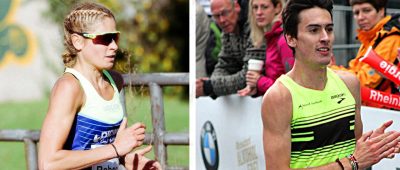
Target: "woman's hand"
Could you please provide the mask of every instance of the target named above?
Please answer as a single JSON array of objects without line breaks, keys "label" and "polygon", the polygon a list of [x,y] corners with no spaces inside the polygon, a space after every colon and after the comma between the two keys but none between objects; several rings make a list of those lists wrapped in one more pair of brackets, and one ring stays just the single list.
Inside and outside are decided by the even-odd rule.
[{"label": "woman's hand", "polygon": [[145,157],[144,155],[150,151],[151,151],[152,147],[153,146],[148,146],[148,147],[138,150],[132,153],[127,154],[125,157],[125,168],[128,170],[162,170],[161,166],[157,161],[151,160]]},{"label": "woman's hand", "polygon": [[239,96],[243,96],[241,97],[247,96],[251,96],[256,94],[257,92],[257,88],[255,87],[251,87],[247,85],[246,87],[242,89],[237,92]]},{"label": "woman's hand", "polygon": [[246,87],[242,89],[237,92],[239,96],[251,96],[256,94],[257,92],[257,83],[259,79],[261,76],[259,72],[249,70],[246,74]]},{"label": "woman's hand", "polygon": [[119,155],[125,155],[132,151],[135,148],[142,145],[143,141],[145,137],[145,125],[142,123],[136,123],[131,126],[127,128],[127,118],[125,117],[122,122],[119,129],[118,130],[115,140],[113,144],[114,144]]},{"label": "woman's hand", "polygon": [[257,83],[259,79],[261,76],[262,75],[258,72],[249,70],[248,72],[247,70],[246,77],[246,82],[247,86],[253,87],[257,87]]}]

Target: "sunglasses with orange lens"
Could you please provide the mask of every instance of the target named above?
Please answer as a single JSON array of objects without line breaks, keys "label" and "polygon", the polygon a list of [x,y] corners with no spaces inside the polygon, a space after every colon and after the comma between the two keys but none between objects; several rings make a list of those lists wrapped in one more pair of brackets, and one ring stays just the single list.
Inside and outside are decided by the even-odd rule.
[{"label": "sunglasses with orange lens", "polygon": [[107,46],[114,40],[116,44],[117,43],[118,43],[120,32],[118,31],[114,31],[116,32],[107,32],[98,34],[82,33],[75,33],[82,36],[85,38],[92,39],[92,42],[95,44],[99,44]]}]

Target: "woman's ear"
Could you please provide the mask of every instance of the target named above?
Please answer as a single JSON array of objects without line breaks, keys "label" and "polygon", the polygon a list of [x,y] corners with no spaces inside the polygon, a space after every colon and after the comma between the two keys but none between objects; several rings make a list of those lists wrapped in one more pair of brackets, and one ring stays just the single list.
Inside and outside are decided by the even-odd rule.
[{"label": "woman's ear", "polygon": [[84,42],[82,37],[76,34],[71,34],[71,39],[72,43],[76,50],[77,49],[78,51],[82,50],[83,46],[84,46]]},{"label": "woman's ear", "polygon": [[276,6],[274,11],[275,15],[277,15],[281,13],[282,11],[282,3],[278,3],[277,6]]},{"label": "woman's ear", "polygon": [[381,8],[378,12],[378,15],[382,18],[386,17],[385,16],[385,8]]}]

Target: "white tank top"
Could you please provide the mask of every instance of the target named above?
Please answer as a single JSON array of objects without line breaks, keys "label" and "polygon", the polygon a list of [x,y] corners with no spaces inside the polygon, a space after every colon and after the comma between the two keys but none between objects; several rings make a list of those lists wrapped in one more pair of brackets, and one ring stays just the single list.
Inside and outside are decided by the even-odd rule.
[{"label": "white tank top", "polygon": [[[91,83],[79,72],[71,68],[66,68],[65,72],[71,73],[78,79],[86,97],[85,102],[77,114],[65,145],[64,148],[74,150],[88,150],[115,142],[114,141],[118,130],[124,116],[123,109],[119,94],[118,89],[110,74],[105,70],[103,70],[103,74],[108,78],[114,90],[113,96],[111,100],[106,100],[100,96]],[[107,168],[118,169],[119,161],[115,158],[108,161],[92,166],[92,169]]]}]

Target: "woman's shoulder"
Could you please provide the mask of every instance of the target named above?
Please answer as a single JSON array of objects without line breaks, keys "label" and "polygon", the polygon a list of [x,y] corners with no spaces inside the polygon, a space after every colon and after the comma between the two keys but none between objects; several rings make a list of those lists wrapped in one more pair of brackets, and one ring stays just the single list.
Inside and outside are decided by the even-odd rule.
[{"label": "woman's shoulder", "polygon": [[63,102],[77,103],[81,103],[82,100],[84,95],[84,92],[78,79],[73,75],[69,73],[65,73],[56,81],[53,87],[50,98],[56,102],[62,101]]},{"label": "woman's shoulder", "polygon": [[53,89],[64,89],[61,91],[66,91],[75,93],[80,92],[82,88],[81,87],[79,80],[72,74],[68,73],[64,73],[56,82]]},{"label": "woman's shoulder", "polygon": [[113,70],[108,70],[108,71],[110,74],[112,78],[116,84],[117,87],[119,91],[121,91],[123,87],[124,83],[123,77],[122,74],[117,71]]}]

